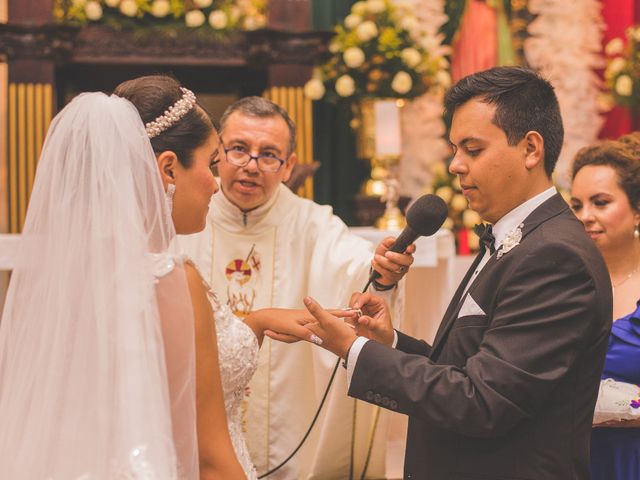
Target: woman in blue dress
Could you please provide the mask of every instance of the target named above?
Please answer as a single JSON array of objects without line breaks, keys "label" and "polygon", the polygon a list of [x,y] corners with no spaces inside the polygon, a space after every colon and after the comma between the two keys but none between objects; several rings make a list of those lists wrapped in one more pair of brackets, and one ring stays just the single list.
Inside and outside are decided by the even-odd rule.
[{"label": "woman in blue dress", "polygon": [[[595,242],[605,259],[611,278],[614,299],[613,324],[602,379],[611,378],[619,382],[640,385],[640,166],[640,131],[622,137],[617,141],[606,141],[598,145],[586,148],[579,152],[574,163],[571,205],[577,217],[583,222],[586,231]],[[623,420],[594,425],[591,441],[591,458],[592,480],[640,480],[640,420]]]}]

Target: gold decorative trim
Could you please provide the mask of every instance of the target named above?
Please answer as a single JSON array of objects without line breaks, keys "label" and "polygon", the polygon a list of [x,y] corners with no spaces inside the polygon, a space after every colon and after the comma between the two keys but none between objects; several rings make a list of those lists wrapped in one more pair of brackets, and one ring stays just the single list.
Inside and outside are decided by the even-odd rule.
[{"label": "gold decorative trim", "polygon": [[27,160],[26,135],[27,126],[26,111],[26,84],[20,83],[17,87],[17,138],[18,162],[17,166],[18,174],[18,183],[14,186],[17,188],[18,204],[18,222],[19,228],[21,231],[26,214],[27,192],[26,166]]},{"label": "gold decorative trim", "polygon": [[356,442],[357,420],[357,400],[354,399],[353,402],[352,429],[352,435],[350,453],[350,461],[349,476],[349,480],[354,480],[355,454]]},{"label": "gold decorative trim", "polygon": [[[295,153],[297,154],[299,164],[309,164],[313,163],[313,121],[311,100],[305,97],[304,92],[302,87],[271,87],[264,93],[264,97],[272,101],[286,110],[291,118],[297,126],[297,144]],[[313,199],[313,177],[308,177],[305,181],[304,185],[298,190],[297,194],[303,198]]]},{"label": "gold decorative trim", "polygon": [[366,478],[367,473],[370,462],[374,444],[376,432],[380,415],[380,407],[376,406],[370,426],[367,443],[368,446],[367,449],[365,461],[360,479]]},{"label": "gold decorative trim", "polygon": [[8,191],[9,203],[9,231],[16,234],[19,230],[18,225],[18,168],[17,145],[16,138],[18,126],[17,101],[17,86],[14,84],[9,84],[9,97],[8,101],[9,107],[9,132],[7,142],[9,149],[9,159],[8,163],[9,179]]},{"label": "gold decorative trim", "polygon": [[10,83],[9,87],[8,104],[8,170],[9,232],[14,233],[20,233],[24,224],[28,203],[33,186],[38,161],[46,133],[52,118],[53,110],[53,90],[51,84],[17,83]]},{"label": "gold decorative trim", "polygon": [[[0,62],[0,193],[0,233],[5,233],[9,231],[9,209],[8,186],[8,144],[7,140],[9,115],[8,106],[8,64]],[[0,284],[0,297],[2,297],[2,287]],[[1,6],[2,0],[0,1]]]}]

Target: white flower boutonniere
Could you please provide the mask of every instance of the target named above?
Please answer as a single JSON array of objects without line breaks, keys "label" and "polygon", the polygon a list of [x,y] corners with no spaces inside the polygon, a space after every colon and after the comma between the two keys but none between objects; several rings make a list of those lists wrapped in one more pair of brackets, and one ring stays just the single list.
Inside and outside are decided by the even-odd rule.
[{"label": "white flower boutonniere", "polygon": [[501,256],[508,252],[518,245],[519,245],[520,241],[522,238],[522,231],[523,225],[522,223],[515,228],[506,235],[502,243],[500,248],[497,253],[497,259],[501,258]]}]

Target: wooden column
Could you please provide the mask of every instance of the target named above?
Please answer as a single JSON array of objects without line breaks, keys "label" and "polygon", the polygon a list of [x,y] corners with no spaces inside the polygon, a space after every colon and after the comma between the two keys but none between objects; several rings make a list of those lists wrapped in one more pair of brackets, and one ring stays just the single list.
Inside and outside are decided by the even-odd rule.
[{"label": "wooden column", "polygon": [[[8,152],[7,146],[8,112],[7,108],[8,92],[8,65],[5,59],[0,56],[0,233],[7,233],[9,229],[8,204],[8,179],[7,175],[8,165],[8,160],[7,156]],[[0,0],[0,23],[6,23],[8,19],[8,0]]]},{"label": "wooden column", "polygon": [[[8,183],[7,172],[8,168],[7,149],[7,117],[8,81],[8,65],[5,59],[0,57],[0,233],[6,233],[9,231],[8,198]],[[9,278],[9,273],[5,271],[0,271],[0,313],[2,312],[8,286]],[[8,19],[8,0],[0,0],[0,23],[6,23]]]},{"label": "wooden column", "polygon": [[[311,77],[312,68],[308,65],[292,64],[276,64],[268,66],[268,81],[269,85],[264,96],[285,109],[297,126],[297,145],[296,152],[299,164],[310,164],[314,162],[313,155],[313,121],[311,100],[305,97],[303,91],[303,86]],[[307,31],[312,28],[310,4],[309,0],[269,0],[269,28],[292,31]],[[313,178],[309,176],[297,193],[306,198],[313,199]]]},{"label": "wooden column", "polygon": [[[45,135],[53,114],[55,65],[53,60],[45,57],[40,58],[20,57],[10,58],[8,64],[8,82],[6,106],[7,137],[5,144],[7,148],[6,174],[8,179],[5,201],[8,206],[7,230],[11,233],[18,233],[22,230],[29,198],[33,184],[37,162]],[[52,0],[8,0],[8,20],[13,24],[45,24],[51,22]]]}]

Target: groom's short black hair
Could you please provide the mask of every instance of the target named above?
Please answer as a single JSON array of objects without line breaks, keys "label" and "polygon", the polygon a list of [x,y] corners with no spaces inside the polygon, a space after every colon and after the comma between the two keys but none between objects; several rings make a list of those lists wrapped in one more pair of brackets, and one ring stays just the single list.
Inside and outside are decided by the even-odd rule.
[{"label": "groom's short black hair", "polygon": [[510,145],[515,145],[530,131],[537,131],[544,139],[544,165],[546,173],[550,177],[556,165],[563,142],[564,132],[558,101],[551,83],[531,69],[522,67],[496,67],[463,78],[447,93],[444,102],[447,113],[452,116],[456,109],[474,98],[496,106],[493,123],[504,131]]}]

